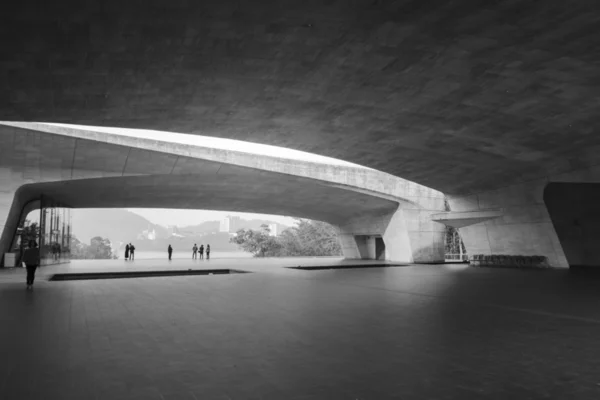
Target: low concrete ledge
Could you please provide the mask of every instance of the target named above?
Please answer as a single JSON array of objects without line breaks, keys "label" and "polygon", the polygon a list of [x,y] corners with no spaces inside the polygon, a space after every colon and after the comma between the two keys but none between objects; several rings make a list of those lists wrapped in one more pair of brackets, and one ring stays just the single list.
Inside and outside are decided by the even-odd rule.
[{"label": "low concrete ledge", "polygon": [[140,271],[126,271],[104,272],[69,273],[64,273],[54,274],[48,281],[91,280],[104,279],[142,278],[147,277],[167,277],[178,276],[201,275],[215,275],[230,274],[247,273],[249,272],[235,269],[207,269],[195,270],[189,269],[187,270],[162,270]]},{"label": "low concrete ledge", "polygon": [[460,212],[448,212],[432,214],[431,216],[431,220],[451,227],[458,228],[476,224],[488,220],[500,217],[502,217],[504,213],[503,209],[489,209],[487,210],[483,210]]},{"label": "low concrete ledge", "polygon": [[284,268],[292,269],[309,271],[322,270],[330,270],[353,269],[378,268],[397,267],[406,267],[411,265],[409,264],[387,263],[378,263],[374,264],[349,264],[341,265],[319,266],[294,266],[286,267]]},{"label": "low concrete ledge", "polygon": [[473,255],[470,260],[470,265],[488,267],[492,266],[518,268],[534,268],[545,269],[550,267],[547,257],[534,255],[535,256],[505,255],[487,255],[479,254],[477,255]]}]

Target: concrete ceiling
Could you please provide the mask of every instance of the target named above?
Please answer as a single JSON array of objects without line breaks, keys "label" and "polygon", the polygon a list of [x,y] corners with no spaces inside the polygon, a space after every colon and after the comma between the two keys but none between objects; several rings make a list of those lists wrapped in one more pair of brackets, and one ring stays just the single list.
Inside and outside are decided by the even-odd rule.
[{"label": "concrete ceiling", "polygon": [[600,118],[600,8],[594,0],[557,1],[507,0],[486,1],[400,0],[309,1],[305,0],[239,1],[235,0],[195,1],[173,0],[118,1],[110,0],[99,2],[11,2],[0,16],[0,120],[59,122],[158,129],[217,136],[283,146],[330,156],[375,168],[453,194],[481,191],[594,164],[600,149],[600,136],[596,132]]}]

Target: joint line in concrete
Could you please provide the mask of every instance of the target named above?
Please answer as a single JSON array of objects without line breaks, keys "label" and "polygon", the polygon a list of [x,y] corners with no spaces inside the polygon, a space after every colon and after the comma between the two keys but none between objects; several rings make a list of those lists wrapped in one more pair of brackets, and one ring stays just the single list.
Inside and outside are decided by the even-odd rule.
[{"label": "joint line in concrete", "polygon": [[128,161],[128,159],[132,150],[132,147],[129,147],[129,149],[124,165],[122,172],[122,176],[124,176],[124,175]]},{"label": "joint line in concrete", "polygon": [[173,174],[174,169],[176,166],[180,157],[181,156],[177,156],[176,161],[175,161],[170,173],[171,174]]},{"label": "joint line in concrete", "polygon": [[73,178],[74,168],[74,164],[76,156],[77,144],[79,139],[76,138],[75,140],[73,154],[72,162],[71,167],[71,175],[70,179],[72,180]]}]

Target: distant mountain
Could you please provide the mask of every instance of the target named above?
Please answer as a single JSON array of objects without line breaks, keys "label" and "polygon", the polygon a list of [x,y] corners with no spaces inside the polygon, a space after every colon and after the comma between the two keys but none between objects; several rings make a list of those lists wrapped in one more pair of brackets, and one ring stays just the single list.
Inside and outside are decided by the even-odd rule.
[{"label": "distant mountain", "polygon": [[212,252],[232,252],[241,251],[238,246],[229,242],[230,234],[218,232],[216,233],[200,234],[182,237],[176,236],[172,236],[168,238],[161,238],[152,241],[148,240],[140,240],[132,241],[137,251],[165,251],[170,244],[175,251],[191,251],[194,244],[201,245],[205,245],[210,244]]},{"label": "distant mountain", "polygon": [[[174,235],[169,235],[167,228],[152,223],[142,216],[123,209],[72,209],[72,234],[83,243],[89,244],[92,237],[99,236],[109,239],[115,248],[119,248],[119,244],[133,243],[138,251],[163,251],[170,243],[174,248],[183,249],[191,248],[194,244],[210,244],[213,251],[238,251],[238,247],[234,244],[229,243],[229,233],[219,232],[220,221],[206,221],[201,224],[179,227],[175,230]],[[240,219],[238,229],[260,229],[262,224],[273,224],[273,221],[263,220],[248,220]],[[146,230],[155,230],[157,240],[139,239],[139,235]],[[278,234],[289,227],[287,225],[276,223]]]},{"label": "distant mountain", "polygon": [[289,226],[273,222],[274,221],[252,219],[254,220],[242,220],[240,221],[240,225],[239,229],[246,229],[259,230],[261,229],[261,225],[265,224],[267,225],[275,223],[277,226],[277,233],[279,234],[285,229],[289,228]]},{"label": "distant mountain", "polygon": [[[219,232],[220,228],[220,221],[207,221],[197,225],[193,225],[181,227],[178,228],[178,232],[183,235],[193,235],[203,233]],[[247,229],[260,230],[263,224],[269,225],[275,223],[277,226],[277,232],[280,233],[289,227],[289,226],[273,222],[274,221],[254,219],[250,220],[240,219],[237,229]]]},{"label": "distant mountain", "polygon": [[183,235],[190,234],[208,233],[215,232],[219,232],[220,225],[220,221],[207,221],[197,225],[186,226],[182,227],[178,227],[179,233]]},{"label": "distant mountain", "polygon": [[158,237],[167,237],[167,232],[166,228],[152,223],[143,217],[129,211],[122,209],[74,209],[71,211],[72,219],[72,233],[82,242],[89,244],[91,238],[97,236],[110,239],[113,244],[118,246],[119,242],[130,242],[135,241],[140,233],[145,230],[152,229],[156,231]]}]

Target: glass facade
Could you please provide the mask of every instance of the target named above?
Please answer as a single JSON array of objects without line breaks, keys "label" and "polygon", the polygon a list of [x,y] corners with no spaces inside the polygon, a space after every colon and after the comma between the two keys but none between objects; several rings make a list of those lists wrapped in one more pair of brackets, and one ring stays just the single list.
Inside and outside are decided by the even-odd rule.
[{"label": "glass facade", "polygon": [[44,196],[41,200],[40,217],[40,232],[39,236],[40,256],[40,265],[46,265],[70,262],[71,229],[71,210],[70,208],[58,203],[52,199]]},{"label": "glass facade", "polygon": [[49,197],[44,196],[40,199],[30,203],[24,211],[13,241],[11,251],[16,254],[17,265],[20,265],[24,250],[28,248],[30,240],[36,240],[40,249],[40,265],[49,265],[70,262],[71,252],[71,208],[57,202]]}]

